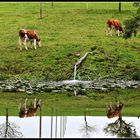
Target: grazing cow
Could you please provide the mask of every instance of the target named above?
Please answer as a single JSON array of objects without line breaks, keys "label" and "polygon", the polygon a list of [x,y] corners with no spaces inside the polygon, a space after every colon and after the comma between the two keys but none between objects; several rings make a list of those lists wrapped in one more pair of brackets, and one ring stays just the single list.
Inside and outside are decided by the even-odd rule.
[{"label": "grazing cow", "polygon": [[116,19],[108,19],[107,24],[107,28],[106,33],[107,31],[106,35],[110,34],[112,37],[112,31],[114,28],[116,33],[119,37],[121,35],[119,34],[124,32],[122,27],[120,21]]},{"label": "grazing cow", "polygon": [[36,100],[36,97],[34,100],[34,104],[32,101],[29,106],[28,104],[27,106],[27,99],[26,97],[24,104],[22,99],[21,103],[20,101],[19,108],[19,117],[22,118],[30,117],[35,116],[38,109],[39,108],[41,107],[41,100]]},{"label": "grazing cow", "polygon": [[121,111],[123,106],[123,103],[119,102],[114,106],[113,108],[111,104],[107,106],[107,112],[106,113],[108,118],[118,117],[117,116],[119,117],[121,115]]},{"label": "grazing cow", "polygon": [[28,30],[22,29],[20,30],[19,31],[19,44],[20,50],[22,50],[22,46],[21,48],[22,44],[24,44],[26,50],[28,50],[27,45],[27,41],[29,40],[31,44],[31,48],[32,48],[32,44],[36,50],[36,46],[42,47],[41,46],[41,42],[37,35],[37,33],[33,30]]}]

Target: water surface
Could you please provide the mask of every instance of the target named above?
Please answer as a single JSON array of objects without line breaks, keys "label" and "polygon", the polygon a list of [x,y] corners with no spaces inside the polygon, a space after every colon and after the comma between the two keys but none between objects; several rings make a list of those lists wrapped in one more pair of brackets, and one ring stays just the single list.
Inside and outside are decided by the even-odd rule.
[{"label": "water surface", "polygon": [[[13,116],[9,116],[8,119],[9,125],[13,123],[18,127],[12,128],[15,130],[19,133],[21,134],[20,137],[27,138],[40,138],[38,137],[45,138],[108,138],[129,137],[139,137],[140,135],[140,119],[137,117],[122,117],[122,119],[119,123],[121,124],[121,121],[124,121],[121,126],[118,126],[115,122],[119,120],[119,117],[116,117],[109,119],[105,116],[43,116],[41,117],[37,116],[26,118],[21,118]],[[0,136],[2,139],[2,133],[3,129],[2,124],[6,124],[6,117],[1,115],[0,120]],[[127,131],[125,131],[129,134],[124,134],[125,129],[127,129]],[[106,132],[105,130],[108,126],[108,130]],[[116,132],[113,134],[114,130],[120,132]],[[128,124],[125,126],[123,125]],[[113,130],[110,129],[115,129]]]}]

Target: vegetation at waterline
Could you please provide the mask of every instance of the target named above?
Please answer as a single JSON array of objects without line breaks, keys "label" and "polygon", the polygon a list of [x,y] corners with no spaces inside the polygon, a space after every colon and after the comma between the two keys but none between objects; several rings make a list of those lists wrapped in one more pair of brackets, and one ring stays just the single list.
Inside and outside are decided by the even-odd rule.
[{"label": "vegetation at waterline", "polygon": [[[80,116],[84,115],[85,111],[87,112],[87,115],[92,116],[90,115],[96,116],[100,115],[105,117],[106,113],[106,106],[107,104],[112,102],[113,105],[118,100],[124,103],[124,106],[122,110],[122,115],[125,116],[139,116],[140,114],[139,105],[140,107],[140,101],[139,103],[140,98],[139,93],[139,89],[116,89],[118,90],[108,92],[90,91],[91,90],[85,91],[84,95],[80,96],[74,96],[74,94],[69,92],[70,93],[40,93],[29,95],[31,94],[21,93],[0,93],[1,98],[0,99],[0,115],[5,115],[6,108],[8,108],[10,117],[11,116],[18,116],[18,107],[21,98],[26,99],[27,97],[30,104],[31,99],[38,98],[36,99],[41,99],[42,107],[42,114],[43,116],[54,115]],[[37,115],[40,115],[39,111],[38,109]]]},{"label": "vegetation at waterline", "polygon": [[[122,37],[113,36],[111,37],[105,35],[106,22],[108,18],[114,18],[119,19],[124,27],[124,21],[133,17],[133,16],[137,11],[137,7],[133,7],[133,2],[122,2],[122,7],[121,14],[118,10],[118,3],[112,3],[106,2],[102,3],[98,2],[89,3],[87,9],[86,3],[79,2],[79,3],[66,2],[60,3],[54,2],[52,7],[51,2],[42,2],[43,13],[42,14],[43,18],[41,20],[39,14],[40,3],[26,2],[10,2],[6,3],[0,3],[0,28],[1,34],[0,53],[1,51],[0,60],[0,80],[16,78],[43,80],[64,80],[73,79],[73,66],[87,51],[91,51],[93,55],[89,55],[78,70],[76,79],[85,80],[91,80],[105,77],[129,79],[133,79],[140,80],[140,35],[138,31],[137,36],[126,40]],[[18,47],[18,30],[22,28],[27,29],[35,29],[38,33],[42,41],[42,48],[38,48],[37,50],[32,49],[20,51]],[[77,53],[81,55],[76,56]]]}]

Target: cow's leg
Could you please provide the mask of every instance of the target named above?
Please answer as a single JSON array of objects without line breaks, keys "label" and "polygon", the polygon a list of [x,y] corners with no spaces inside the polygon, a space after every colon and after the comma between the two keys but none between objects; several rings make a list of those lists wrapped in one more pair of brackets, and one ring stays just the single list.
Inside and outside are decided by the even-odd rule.
[{"label": "cow's leg", "polygon": [[27,106],[27,102],[28,98],[26,98],[25,101],[24,105],[25,111],[26,114],[28,110]]},{"label": "cow's leg", "polygon": [[22,50],[22,40],[20,36],[18,41],[20,50]]},{"label": "cow's leg", "polygon": [[37,103],[37,99],[35,97],[34,102],[34,108],[36,108]]},{"label": "cow's leg", "polygon": [[24,41],[24,45],[26,50],[28,50],[27,45],[27,38],[25,36]]},{"label": "cow's leg", "polygon": [[36,39],[33,40],[34,46],[35,50],[36,48]]},{"label": "cow's leg", "polygon": [[30,40],[31,48],[33,48],[33,42],[34,41]]},{"label": "cow's leg", "polygon": [[112,36],[112,34],[113,28],[110,28],[110,36]]},{"label": "cow's leg", "polygon": [[117,35],[120,36],[120,33],[118,29],[117,31]]},{"label": "cow's leg", "polygon": [[41,41],[38,41],[36,42],[38,47],[41,47]]},{"label": "cow's leg", "polygon": [[111,28],[108,24],[106,27],[106,35],[108,36],[110,33]]},{"label": "cow's leg", "polygon": [[109,32],[109,28],[107,28],[106,30],[106,34],[108,37]]}]

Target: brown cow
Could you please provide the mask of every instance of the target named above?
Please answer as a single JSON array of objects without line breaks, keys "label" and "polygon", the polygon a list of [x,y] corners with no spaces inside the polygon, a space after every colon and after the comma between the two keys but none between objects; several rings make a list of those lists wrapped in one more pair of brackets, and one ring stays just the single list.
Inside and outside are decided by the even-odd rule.
[{"label": "brown cow", "polygon": [[114,28],[116,33],[119,37],[121,35],[119,34],[124,32],[122,27],[120,21],[116,19],[108,19],[107,24],[107,26],[106,35],[110,34],[112,37],[112,31]]},{"label": "brown cow", "polygon": [[123,105],[124,104],[118,101],[118,102],[113,108],[111,104],[107,106],[107,110],[106,113],[108,118],[119,117],[121,114],[121,112]]},{"label": "brown cow", "polygon": [[41,47],[41,42],[37,35],[37,33],[33,30],[28,30],[22,29],[20,30],[19,31],[19,44],[20,50],[22,50],[22,46],[21,48],[22,44],[24,44],[26,50],[28,50],[27,45],[26,45],[28,40],[29,40],[31,44],[31,48],[32,48],[32,44],[36,50],[36,45],[40,47]]},{"label": "brown cow", "polygon": [[37,111],[41,106],[41,100],[37,100],[35,97],[34,102],[35,103],[31,102],[30,105],[27,105],[27,99],[26,97],[24,104],[22,99],[20,102],[19,107],[19,117],[22,118],[30,117],[35,116]]}]

